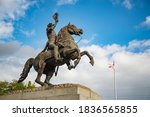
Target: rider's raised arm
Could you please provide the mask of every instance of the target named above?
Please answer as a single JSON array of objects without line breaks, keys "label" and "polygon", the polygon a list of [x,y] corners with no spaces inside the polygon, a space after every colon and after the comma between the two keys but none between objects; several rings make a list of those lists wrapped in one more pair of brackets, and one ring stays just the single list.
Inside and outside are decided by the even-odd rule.
[{"label": "rider's raised arm", "polygon": [[56,21],[55,19],[55,23],[52,25],[54,26],[53,29],[55,28],[58,22],[58,20]]},{"label": "rider's raised arm", "polygon": [[55,28],[58,22],[58,13],[55,13],[53,16],[54,21],[55,19],[55,23],[53,24],[54,28],[53,29]]}]

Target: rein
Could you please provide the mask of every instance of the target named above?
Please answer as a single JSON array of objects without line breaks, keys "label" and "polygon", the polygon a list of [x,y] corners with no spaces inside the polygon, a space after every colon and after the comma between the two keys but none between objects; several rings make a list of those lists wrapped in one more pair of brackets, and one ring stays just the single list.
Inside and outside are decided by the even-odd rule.
[{"label": "rein", "polygon": [[[76,43],[78,44],[82,39],[82,36],[78,35],[80,38]],[[77,35],[76,35],[72,38],[76,38]]]},{"label": "rein", "polygon": [[80,36],[80,38],[77,43],[77,44],[82,40],[82,36],[78,35]]}]

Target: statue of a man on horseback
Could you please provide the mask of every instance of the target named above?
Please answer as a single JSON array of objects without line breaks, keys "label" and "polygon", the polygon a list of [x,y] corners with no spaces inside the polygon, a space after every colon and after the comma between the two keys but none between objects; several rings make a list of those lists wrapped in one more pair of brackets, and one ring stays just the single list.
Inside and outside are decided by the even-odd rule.
[{"label": "statue of a man on horseback", "polygon": [[[83,34],[83,30],[79,28],[76,27],[76,26],[69,23],[69,24],[65,26],[59,31],[57,37],[54,31],[54,27],[55,28],[58,21],[58,13],[54,13],[53,17],[55,21],[55,24],[49,23],[46,30],[48,38],[48,40],[44,49],[34,58],[29,58],[26,62],[24,66],[24,68],[18,81],[19,82],[21,82],[25,80],[28,75],[29,72],[32,65],[37,72],[38,73],[36,79],[36,80],[34,81],[42,86],[49,84],[47,85],[54,86],[49,82],[53,75],[55,73],[58,71],[58,67],[63,65],[65,64],[67,65],[69,70],[76,67],[80,61],[80,60],[83,55],[87,55],[90,61],[90,65],[94,65],[94,60],[92,56],[86,51],[84,51],[80,52],[80,49],[79,49],[77,44],[72,36],[73,35],[79,35]],[[41,77],[43,73],[44,74],[46,75],[46,78],[44,82],[41,81]],[[74,61],[74,65],[71,65],[70,62],[71,60]]]}]

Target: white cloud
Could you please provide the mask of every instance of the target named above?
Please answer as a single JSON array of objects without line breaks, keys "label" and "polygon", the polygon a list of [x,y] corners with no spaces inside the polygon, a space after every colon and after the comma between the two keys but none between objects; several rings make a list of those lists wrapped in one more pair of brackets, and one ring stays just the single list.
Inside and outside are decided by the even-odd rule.
[{"label": "white cloud", "polygon": [[130,0],[124,0],[123,3],[123,4],[125,7],[126,8],[130,10],[131,8],[132,10],[133,5],[132,5]]},{"label": "white cloud", "polygon": [[35,1],[23,0],[1,0],[0,3],[0,18],[1,20],[6,19],[10,19],[15,20],[15,19],[20,17],[23,16],[24,16],[25,12],[29,7],[30,6],[35,3]]},{"label": "white cloud", "polygon": [[35,34],[35,30],[28,31],[20,29],[20,32],[26,36],[26,37],[30,37],[34,35]]},{"label": "white cloud", "polygon": [[127,48],[127,49],[131,50],[138,49],[144,50],[143,49],[145,50],[150,49],[150,40],[142,40],[140,41],[134,40],[130,42],[129,43],[129,44]]},{"label": "white cloud", "polygon": [[121,0],[111,0],[112,4],[115,5],[122,3],[121,2]]},{"label": "white cloud", "polygon": [[58,0],[57,5],[64,5],[69,4],[73,5],[79,0]]},{"label": "white cloud", "polygon": [[138,27],[140,27],[150,29],[150,16],[148,16],[144,19],[146,20],[142,22]]},{"label": "white cloud", "polygon": [[0,39],[3,38],[12,37],[13,29],[14,31],[13,24],[10,22],[7,23],[3,21],[1,22],[0,20]]},{"label": "white cloud", "polygon": [[[10,81],[14,79],[17,80],[19,78],[20,74],[22,71],[24,64],[27,59],[31,57],[35,57],[39,51],[38,49],[36,50],[33,48],[27,45],[25,45],[21,46],[19,42],[15,41],[11,41],[13,42],[6,42],[0,43],[0,68],[4,68],[2,69],[0,69],[0,75],[1,73],[0,80],[5,80]],[[33,81],[33,77],[35,77],[36,73],[35,75],[32,69],[31,72],[28,78]]]},{"label": "white cloud", "polygon": [[19,45],[21,45],[16,41],[12,41],[14,42],[9,42],[5,43],[7,42],[0,43],[0,57],[5,57],[10,56],[16,52],[20,47]]},{"label": "white cloud", "polygon": [[129,10],[133,8],[133,3],[132,5],[131,0],[111,0],[112,4],[114,5],[118,5],[123,6]]},{"label": "white cloud", "polygon": [[[149,86],[150,78],[150,74],[149,70],[150,66],[150,51],[146,51],[150,48],[150,39],[142,40],[143,41],[134,40],[130,42],[127,46],[123,46],[116,44],[109,45],[103,46],[96,45],[86,46],[82,47],[81,50],[86,50],[93,55],[95,61],[95,65],[91,66],[87,57],[82,57],[80,63],[77,68],[70,71],[67,69],[66,65],[60,67],[57,78],[52,77],[51,83],[57,84],[58,83],[78,83],[86,86],[92,89],[98,93],[98,94],[102,95],[103,99],[113,99],[113,71],[108,68],[108,63],[111,63],[113,59],[115,62],[117,84],[118,98],[121,99],[150,99],[150,84]],[[29,46],[21,46],[15,42],[10,43],[12,44],[6,43],[8,48],[14,48],[14,45],[16,45],[20,48],[14,49],[13,54],[10,54],[10,56],[1,57],[0,62],[0,68],[4,68],[0,70],[1,75],[0,80],[7,80],[18,79],[21,72],[24,64],[26,60],[30,57],[35,57],[40,50],[36,50]],[[34,82],[37,73],[32,69],[26,81],[30,80]],[[142,49],[146,49],[143,52],[137,53],[132,52],[133,49],[138,47]],[[44,75],[42,79],[46,79]],[[4,52],[3,55],[4,56]]]},{"label": "white cloud", "polygon": [[31,1],[27,0],[0,0],[0,38],[4,38],[11,37],[14,29],[13,22],[13,21],[17,20],[21,17],[25,15],[25,11],[32,5],[36,3],[35,0]]},{"label": "white cloud", "polygon": [[98,34],[94,34],[88,39],[84,39],[81,37],[80,36],[77,42],[80,44],[78,45],[84,46],[88,45],[88,44],[94,40],[95,40],[95,39],[97,35]]}]

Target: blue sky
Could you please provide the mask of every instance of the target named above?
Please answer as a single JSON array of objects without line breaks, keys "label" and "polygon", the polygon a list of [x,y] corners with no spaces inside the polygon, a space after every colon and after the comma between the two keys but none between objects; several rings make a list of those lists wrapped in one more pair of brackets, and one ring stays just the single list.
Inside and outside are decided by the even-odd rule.
[{"label": "blue sky", "polygon": [[45,45],[37,45],[36,41],[46,41],[46,34],[45,30],[46,26],[49,22],[53,22],[52,16],[54,12],[59,12],[59,22],[56,28],[56,32],[58,32],[62,26],[66,25],[69,21],[70,22],[84,29],[83,39],[90,39],[95,34],[95,39],[89,44],[98,44],[103,45],[115,43],[123,45],[127,45],[129,41],[134,39],[141,40],[149,38],[150,35],[149,30],[145,27],[140,26],[141,23],[145,21],[147,16],[149,16],[150,12],[150,6],[149,8],[150,2],[147,0],[129,0],[131,5],[129,8],[123,4],[124,0],[71,0],[72,3],[67,2],[63,4],[58,5],[58,1],[52,0],[42,0],[37,2],[28,9],[26,11],[25,15],[13,21],[14,28],[13,35],[13,39],[17,40],[24,44],[28,44],[34,47],[42,47]]},{"label": "blue sky", "polygon": [[[0,68],[4,68],[0,70],[1,75],[0,80],[9,80],[18,79],[26,60],[31,57],[35,57],[44,47],[47,40],[46,33],[46,27],[49,22],[54,22],[52,16],[55,12],[59,12],[59,21],[55,30],[57,34],[59,30],[70,22],[80,28],[84,29],[84,34],[82,35],[82,39],[79,44],[80,50],[86,50],[93,55],[95,62],[94,68],[88,64],[88,59],[84,58],[76,69],[70,71],[64,66],[60,69],[57,78],[52,79],[53,84],[70,82],[71,83],[78,83],[89,87],[94,90],[105,99],[113,99],[113,73],[111,69],[108,69],[108,63],[115,61],[116,74],[118,91],[118,99],[150,99],[150,71],[149,73],[150,65],[150,4],[150,0],[31,0],[0,0]],[[36,77],[36,72],[32,69],[27,79],[34,82],[34,77]],[[81,37],[75,37],[77,42]],[[9,72],[5,72],[9,70]]]}]

